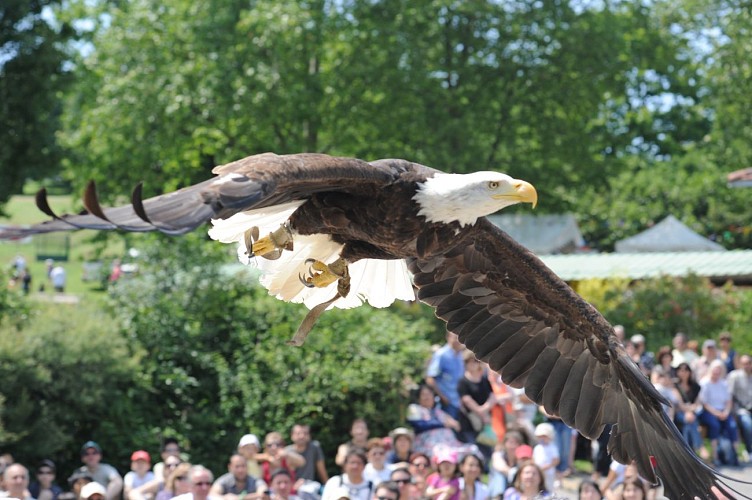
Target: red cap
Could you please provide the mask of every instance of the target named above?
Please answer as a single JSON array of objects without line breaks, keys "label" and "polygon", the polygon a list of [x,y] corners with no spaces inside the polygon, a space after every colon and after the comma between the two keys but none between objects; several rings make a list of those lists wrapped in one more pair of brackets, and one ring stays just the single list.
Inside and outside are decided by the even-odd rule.
[{"label": "red cap", "polygon": [[150,456],[147,451],[142,450],[138,450],[138,451],[133,452],[131,456],[131,461],[143,460],[150,463]]},{"label": "red cap", "polygon": [[533,454],[533,449],[531,446],[523,444],[523,445],[518,446],[515,452],[516,459],[527,459],[532,458]]}]

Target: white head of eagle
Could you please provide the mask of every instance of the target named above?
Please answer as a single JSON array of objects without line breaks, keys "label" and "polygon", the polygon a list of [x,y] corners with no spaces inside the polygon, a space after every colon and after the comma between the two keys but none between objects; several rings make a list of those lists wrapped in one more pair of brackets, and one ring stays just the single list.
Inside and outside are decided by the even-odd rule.
[{"label": "white head of eagle", "polygon": [[532,203],[534,208],[537,202],[537,193],[534,187],[526,181],[515,179],[505,174],[491,171],[483,171],[467,174],[451,174],[439,173],[422,183],[413,199],[420,205],[419,215],[425,216],[428,222],[450,223],[457,220],[462,226],[475,224],[478,218],[488,215],[508,206],[523,202]]}]

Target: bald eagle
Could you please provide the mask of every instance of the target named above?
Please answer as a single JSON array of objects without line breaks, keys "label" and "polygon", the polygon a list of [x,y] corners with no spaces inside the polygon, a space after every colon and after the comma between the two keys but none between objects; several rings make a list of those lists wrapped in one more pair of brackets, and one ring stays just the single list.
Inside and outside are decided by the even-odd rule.
[{"label": "bald eagle", "polygon": [[178,191],[143,200],[140,185],[133,193],[131,205],[102,209],[92,185],[84,193],[85,214],[58,216],[51,210],[43,190],[37,196],[37,204],[52,220],[27,228],[4,229],[0,238],[82,228],[157,231],[174,235],[184,234],[211,219],[210,237],[225,243],[237,243],[239,259],[262,269],[261,283],[275,296],[285,301],[304,302],[311,310],[291,342],[299,346],[324,309],[356,307],[364,302],[384,308],[396,299],[419,300],[429,305],[464,345],[514,387],[523,387],[529,398],[591,439],[597,438],[608,424],[613,424],[608,449],[621,464],[635,462],[641,476],[656,484],[661,477],[667,498],[676,499],[733,497],[728,478],[712,470],[694,454],[663,410],[664,399],[631,360],[607,321],[532,254],[484,217],[515,203],[537,203],[537,193],[531,184],[494,171],[452,175],[402,159],[368,161],[317,154],[275,155],[267,152],[214,168],[214,178]]}]

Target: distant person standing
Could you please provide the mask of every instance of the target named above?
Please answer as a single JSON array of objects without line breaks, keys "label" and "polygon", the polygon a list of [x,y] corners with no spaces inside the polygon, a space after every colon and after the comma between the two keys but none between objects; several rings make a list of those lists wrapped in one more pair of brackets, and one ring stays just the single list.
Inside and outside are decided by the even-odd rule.
[{"label": "distant person standing", "polygon": [[66,281],[66,271],[62,266],[58,264],[51,269],[49,276],[55,291],[60,293],[64,293],[65,289]]},{"label": "distant person standing", "polygon": [[454,419],[458,419],[460,412],[460,396],[458,390],[458,384],[465,372],[463,353],[464,348],[455,333],[447,332],[446,337],[447,343],[433,354],[426,373],[426,384],[431,387],[440,399],[441,409]]}]

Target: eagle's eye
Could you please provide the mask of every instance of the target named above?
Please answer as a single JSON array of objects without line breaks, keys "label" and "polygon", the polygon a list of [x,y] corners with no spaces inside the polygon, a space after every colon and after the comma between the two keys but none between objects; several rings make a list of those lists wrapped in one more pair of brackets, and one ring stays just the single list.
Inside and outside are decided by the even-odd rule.
[{"label": "eagle's eye", "polygon": [[499,182],[497,181],[489,181],[488,184],[488,188],[494,190],[498,188],[499,186]]}]

